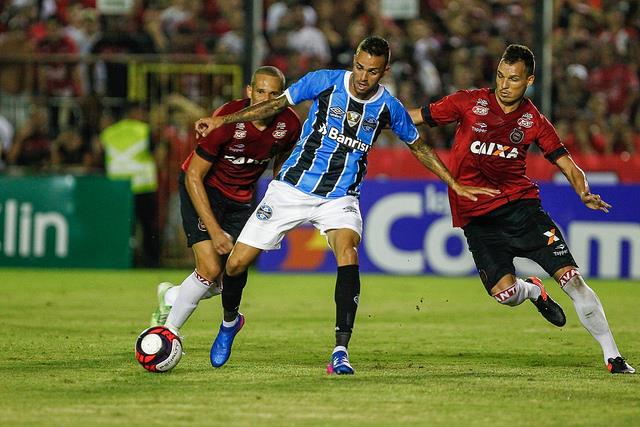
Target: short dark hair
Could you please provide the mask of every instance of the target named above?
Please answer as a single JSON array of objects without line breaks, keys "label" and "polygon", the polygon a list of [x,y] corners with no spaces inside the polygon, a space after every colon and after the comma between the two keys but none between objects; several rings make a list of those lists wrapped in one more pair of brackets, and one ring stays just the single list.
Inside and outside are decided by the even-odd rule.
[{"label": "short dark hair", "polygon": [[254,87],[257,75],[260,74],[272,76],[277,78],[280,80],[282,88],[284,91],[286,81],[285,77],[281,70],[276,67],[272,66],[262,66],[257,68],[253,74],[250,84],[252,88]]},{"label": "short dark hair", "polygon": [[361,50],[368,53],[372,56],[384,56],[388,64],[390,60],[390,49],[389,44],[387,40],[381,37],[377,36],[370,36],[361,41],[356,50],[356,56]]},{"label": "short dark hair", "polygon": [[533,52],[526,46],[517,44],[510,44],[505,50],[502,56],[501,60],[502,60],[509,64],[513,64],[519,61],[523,61],[529,76],[535,74],[535,60]]}]

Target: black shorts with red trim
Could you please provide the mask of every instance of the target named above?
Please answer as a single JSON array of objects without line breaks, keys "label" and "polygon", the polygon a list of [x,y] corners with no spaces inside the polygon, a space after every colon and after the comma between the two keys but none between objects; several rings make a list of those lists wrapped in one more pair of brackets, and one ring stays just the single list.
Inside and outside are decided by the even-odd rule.
[{"label": "black shorts with red trim", "polygon": [[514,257],[526,258],[538,263],[551,277],[560,268],[577,265],[559,228],[543,209],[538,199],[525,199],[511,202],[487,214],[475,218],[463,228],[469,248],[472,254],[481,279],[488,292],[506,274],[515,274]]},{"label": "black shorts with red trim", "polygon": [[[223,230],[232,236],[234,243],[242,229],[254,210],[254,206],[250,203],[243,203],[231,200],[224,196],[217,188],[205,185],[205,189],[212,212]],[[179,177],[179,186],[180,204],[183,228],[187,237],[187,242],[189,247],[198,242],[211,239],[194,206],[186,189],[184,173],[181,173]]]}]

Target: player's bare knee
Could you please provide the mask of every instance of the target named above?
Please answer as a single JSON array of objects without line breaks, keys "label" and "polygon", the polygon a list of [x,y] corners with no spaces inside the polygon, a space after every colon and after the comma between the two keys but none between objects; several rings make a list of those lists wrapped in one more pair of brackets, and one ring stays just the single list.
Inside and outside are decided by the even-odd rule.
[{"label": "player's bare knee", "polygon": [[225,268],[227,275],[232,276],[236,276],[244,272],[248,267],[244,261],[237,257],[232,256],[227,260]]},{"label": "player's bare knee", "polygon": [[196,266],[196,271],[199,275],[208,280],[212,282],[218,277],[222,270],[221,266],[215,265],[205,264],[203,265],[199,263]]},{"label": "player's bare knee", "polygon": [[348,247],[336,252],[336,258],[338,265],[351,265],[358,264],[358,257],[357,250],[353,247]]}]

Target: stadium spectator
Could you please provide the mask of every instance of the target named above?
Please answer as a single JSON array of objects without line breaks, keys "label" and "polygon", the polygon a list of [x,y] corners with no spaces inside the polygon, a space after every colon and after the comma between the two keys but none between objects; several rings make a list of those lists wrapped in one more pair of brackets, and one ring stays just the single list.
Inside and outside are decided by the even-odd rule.
[{"label": "stadium spectator", "polygon": [[100,55],[104,60],[97,64],[90,76],[92,80],[92,90],[100,95],[119,100],[126,99],[128,92],[128,73],[127,54],[147,54],[156,52],[153,38],[145,32],[141,33],[132,31],[133,21],[129,16],[102,16],[102,30],[91,47],[90,52],[96,55]]},{"label": "stadium spectator", "polygon": [[637,70],[635,70],[616,55],[611,45],[603,44],[600,47],[600,60],[599,65],[592,70],[589,76],[589,84],[592,91],[602,93],[606,96],[608,113],[614,115],[622,114],[628,117],[631,106],[638,96],[638,90],[640,86],[638,79]]},{"label": "stadium spectator", "polygon": [[277,1],[271,4],[267,9],[265,30],[267,34],[272,34],[282,29],[282,27],[286,25],[287,17],[293,7],[301,5],[303,9],[303,17],[304,25],[312,26],[316,24],[317,18],[317,14],[314,8],[308,5],[302,5],[301,0],[286,0],[282,1]]},{"label": "stadium spectator", "polygon": [[159,263],[159,256],[160,242],[158,226],[157,173],[157,164],[154,156],[155,148],[154,143],[151,139],[150,129],[147,119],[147,112],[141,104],[132,103],[127,108],[125,117],[106,127],[99,135],[100,142],[104,148],[106,173],[110,179],[128,179],[131,183],[131,188],[134,195],[135,217],[140,226],[142,238],[142,246],[135,247],[138,265],[146,267],[157,267]]},{"label": "stadium spectator", "polygon": [[546,157],[562,171],[586,207],[607,213],[610,207],[599,195],[591,193],[584,173],[574,162],[551,124],[524,95],[527,88],[534,83],[535,62],[533,53],[523,45],[509,45],[503,54],[496,73],[496,89],[463,90],[411,112],[414,122],[433,126],[457,123],[456,137],[450,160],[455,178],[466,185],[485,186],[498,185],[502,194],[492,198],[480,196],[480,200],[473,204],[449,190],[449,198],[454,226],[462,228],[482,282],[489,294],[502,305],[516,306],[527,300],[532,302],[545,319],[558,327],[567,323],[563,310],[549,295],[540,280],[534,277],[523,280],[517,277],[513,263],[514,256],[533,260],[555,279],[572,300],[580,321],[602,348],[605,364],[611,373],[635,373],[622,357],[617,347],[598,297],[583,279],[558,227],[542,209],[537,186],[525,175],[527,150],[533,142],[542,149]]},{"label": "stadium spectator", "polygon": [[33,54],[35,47],[26,28],[31,26],[32,18],[30,8],[8,8],[1,16],[6,19],[6,31],[0,34],[0,112],[17,127],[21,126],[27,118],[31,103],[30,97],[34,94],[34,80],[35,68],[29,63],[17,60],[12,61],[13,58]]},{"label": "stadium spectator", "polygon": [[162,258],[166,264],[177,265],[190,264],[192,253],[187,246],[187,242],[181,225],[178,177],[181,171],[181,163],[192,152],[196,145],[195,134],[192,128],[194,121],[206,114],[204,109],[181,94],[171,93],[160,102],[153,104],[150,113],[150,122],[153,140],[157,142],[159,173],[159,202],[160,206],[159,221],[162,232]]},{"label": "stadium spectator", "polygon": [[38,73],[39,93],[48,100],[50,137],[54,138],[59,132],[60,128],[79,122],[79,117],[71,117],[73,111],[68,101],[69,97],[79,97],[82,93],[82,84],[79,64],[70,56],[78,54],[78,49],[72,39],[65,34],[64,29],[56,16],[50,16],[46,22],[46,32],[43,37],[37,40],[35,49],[36,53],[48,56],[67,55],[67,60],[47,62],[39,66]]},{"label": "stadium spectator", "polygon": [[62,131],[52,143],[51,152],[51,158],[52,166],[54,170],[66,173],[84,174],[89,171],[94,162],[93,161],[91,150],[84,144],[80,133],[73,129],[67,129]]},{"label": "stadium spectator", "polygon": [[34,171],[39,172],[49,169],[51,165],[51,148],[52,142],[49,136],[49,121],[47,109],[41,106],[33,106],[26,122],[17,130],[14,141],[9,150],[7,156],[7,163],[10,165],[25,167]]},{"label": "stadium spectator", "polygon": [[360,41],[366,37],[367,33],[366,25],[361,21],[354,21],[348,28],[346,32],[346,36],[342,44],[336,47],[336,50],[333,54],[333,60],[332,64],[334,68],[346,68],[352,63],[355,52]]},{"label": "stadium spectator", "polygon": [[298,53],[309,57],[312,68],[322,67],[329,63],[331,58],[329,44],[324,33],[316,27],[305,22],[304,7],[299,4],[292,7],[286,17],[286,27],[289,31],[288,36],[288,45],[291,50]]},{"label": "stadium spectator", "polygon": [[[278,170],[291,151],[300,133],[301,124],[297,115],[290,108],[264,119],[224,126],[200,140],[196,148],[183,163],[180,175],[180,196],[183,227],[196,262],[195,269],[178,287],[163,281],[157,291],[159,306],[152,316],[151,325],[165,325],[177,333],[195,309],[200,300],[221,293],[221,287],[219,277],[233,244],[253,210],[253,202],[257,181],[267,168],[270,159],[274,159],[274,172]],[[246,88],[247,98],[229,102],[214,112],[214,116],[236,112],[249,105],[276,98],[281,95],[285,84],[284,75],[274,67],[260,67],[254,72],[251,84]],[[175,97],[171,102],[186,110],[194,107],[185,104],[186,100]]]},{"label": "stadium spectator", "polygon": [[5,159],[13,142],[14,134],[15,132],[14,127],[4,116],[0,114],[0,172],[4,170],[5,166]]},{"label": "stadium spectator", "polygon": [[227,261],[224,274],[222,298],[224,318],[211,350],[211,362],[214,367],[222,366],[229,358],[233,340],[244,324],[244,316],[238,312],[244,286],[247,281],[247,268],[263,250],[277,249],[287,232],[309,221],[324,234],[335,255],[338,267],[335,291],[336,313],[336,342],[327,371],[336,374],[354,374],[349,362],[347,349],[355,319],[360,291],[360,282],[357,249],[362,235],[362,220],[359,208],[358,196],[366,168],[366,154],[378,137],[377,128],[390,127],[408,146],[419,161],[451,186],[452,190],[464,197],[475,200],[474,194],[493,194],[493,189],[459,186],[435,153],[422,141],[406,110],[379,82],[389,68],[390,51],[387,40],[373,36],[362,41],[354,55],[352,71],[324,70],[309,73],[285,91],[284,95],[230,114],[201,119],[196,124],[196,130],[203,136],[223,125],[268,117],[275,112],[306,100],[313,100],[306,127],[292,154],[285,162],[282,169],[242,231]]},{"label": "stadium spectator", "polygon": [[189,7],[187,0],[171,0],[171,5],[162,11],[159,16],[163,31],[170,38],[177,32],[179,27],[183,24],[189,22],[193,19],[193,14]]}]

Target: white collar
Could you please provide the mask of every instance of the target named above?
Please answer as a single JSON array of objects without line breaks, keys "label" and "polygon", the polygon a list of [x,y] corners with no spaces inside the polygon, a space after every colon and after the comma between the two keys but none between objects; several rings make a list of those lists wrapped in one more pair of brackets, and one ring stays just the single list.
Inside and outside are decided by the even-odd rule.
[{"label": "white collar", "polygon": [[361,99],[355,96],[350,92],[349,83],[350,77],[353,73],[350,71],[346,71],[344,78],[344,84],[347,94],[352,98],[358,102],[363,103],[370,103],[375,101],[381,97],[385,89],[383,85],[381,84],[378,85],[378,89],[375,95],[370,98],[366,100]]}]

